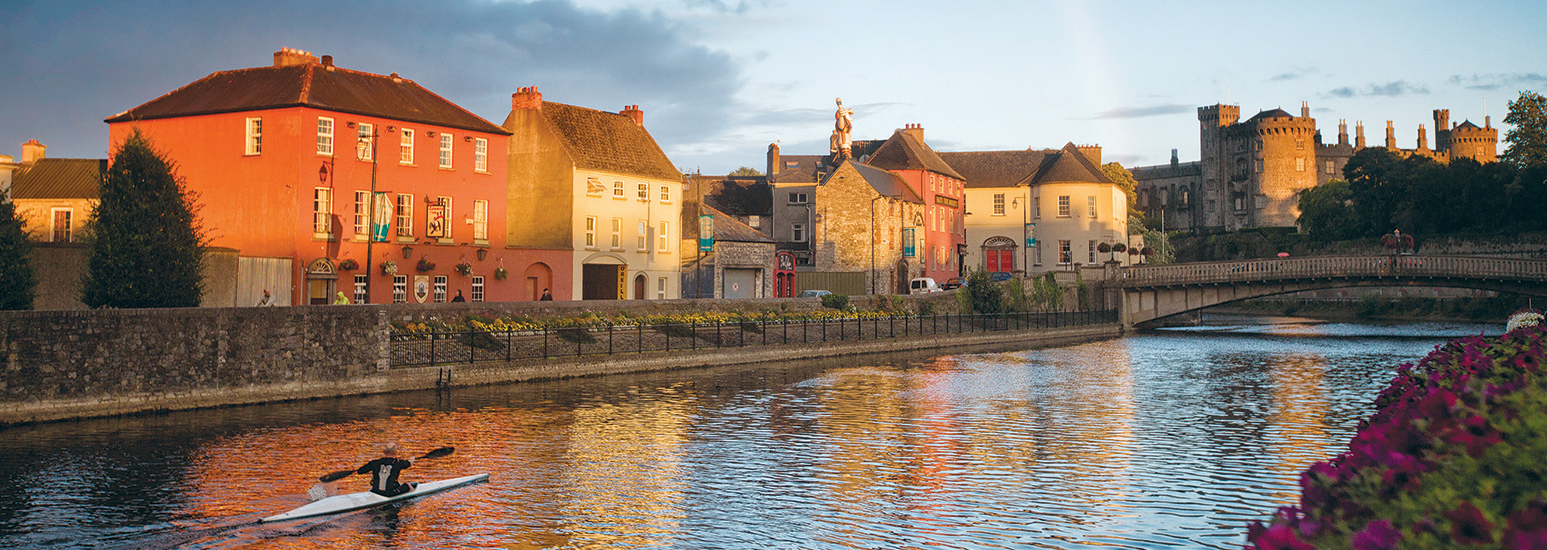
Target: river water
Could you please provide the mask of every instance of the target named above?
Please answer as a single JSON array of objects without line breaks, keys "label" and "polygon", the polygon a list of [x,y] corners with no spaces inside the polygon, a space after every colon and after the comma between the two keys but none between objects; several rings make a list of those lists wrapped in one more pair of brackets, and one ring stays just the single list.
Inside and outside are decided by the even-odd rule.
[{"label": "river water", "polygon": [[[1208,317],[1206,326],[1165,330],[1065,348],[862,358],[733,367],[246,407],[0,429],[0,548],[668,548],[672,549],[1029,548],[1237,548],[1247,523],[1297,499],[1297,472],[1340,451],[1398,363],[1415,360],[1449,338],[1503,330],[1498,326],[1450,324],[1358,325],[1299,320]],[[452,456],[418,462],[403,478],[424,481],[487,472],[491,481],[383,508],[318,519],[255,525],[254,520],[304,504],[308,487],[323,473],[363,464],[388,439],[412,451],[455,445]],[[354,475],[340,483],[346,490],[363,490],[369,479]]]}]

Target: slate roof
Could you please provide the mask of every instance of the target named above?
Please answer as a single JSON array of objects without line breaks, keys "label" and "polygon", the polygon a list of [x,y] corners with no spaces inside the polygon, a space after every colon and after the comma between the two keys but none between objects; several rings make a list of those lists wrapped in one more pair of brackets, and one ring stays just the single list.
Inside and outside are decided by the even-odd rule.
[{"label": "slate roof", "polygon": [[1291,114],[1281,109],[1275,109],[1270,111],[1263,111],[1252,117],[1249,121],[1253,121],[1268,118],[1294,118]]},{"label": "slate roof", "polygon": [[683,177],[646,129],[626,115],[552,102],[544,101],[539,109],[542,116],[551,123],[575,161],[577,168],[669,180],[679,180]]},{"label": "slate roof", "polygon": [[780,159],[781,166],[774,167],[769,179],[769,183],[815,183],[819,180],[821,168],[826,167],[829,160],[830,155],[783,155]]},{"label": "slate roof", "polygon": [[1057,154],[1058,150],[1015,150],[1011,151],[945,152],[938,153],[942,159],[964,176],[966,188],[989,188],[1012,187],[1026,184],[1041,165],[1047,156]]},{"label": "slate roof", "polygon": [[43,158],[14,172],[11,193],[13,199],[98,199],[101,179],[108,166],[106,159]]},{"label": "slate roof", "polygon": [[[922,200],[901,177],[892,172],[863,163],[850,160],[844,164],[852,165],[864,180],[872,186],[879,194],[915,203],[922,203]],[[835,169],[834,174],[838,173]]]},{"label": "slate roof", "polygon": [[718,210],[739,216],[770,216],[772,212],[772,198],[771,189],[765,176],[715,176],[689,175],[691,194],[702,199],[703,203],[707,204]]},{"label": "slate roof", "polygon": [[903,130],[896,130],[891,138],[884,143],[864,162],[868,165],[887,170],[927,170],[962,180],[966,179],[957,172],[926,144],[914,138]]},{"label": "slate roof", "polygon": [[[755,229],[741,222],[734,217],[702,203],[698,203],[698,216],[705,215],[713,215],[715,240],[729,242],[772,243],[776,242]],[[698,227],[696,217],[692,220],[683,220],[682,225],[686,238],[696,238]],[[691,228],[691,235],[686,234]]]},{"label": "slate roof", "polygon": [[1479,129],[1481,128],[1472,123],[1468,119],[1456,127],[1456,129]]},{"label": "slate roof", "polygon": [[1047,156],[1036,173],[1031,179],[1030,184],[1035,185],[1044,183],[1063,182],[1103,183],[1110,184],[1114,183],[1071,142],[1066,144],[1057,154]]},{"label": "slate roof", "polygon": [[407,79],[309,63],[277,67],[261,67],[217,72],[122,113],[106,118],[108,123],[234,112],[243,112],[302,106],[333,111],[503,135],[511,133]]}]

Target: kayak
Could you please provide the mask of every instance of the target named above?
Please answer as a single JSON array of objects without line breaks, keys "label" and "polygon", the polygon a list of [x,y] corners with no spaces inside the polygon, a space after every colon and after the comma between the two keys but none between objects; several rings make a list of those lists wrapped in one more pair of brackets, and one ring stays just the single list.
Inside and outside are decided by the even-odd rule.
[{"label": "kayak", "polygon": [[275,522],[335,514],[379,506],[398,501],[410,499],[468,484],[485,481],[490,477],[488,473],[437,481],[419,483],[414,490],[394,497],[385,497],[368,491],[327,497],[284,513],[264,518],[259,522]]}]

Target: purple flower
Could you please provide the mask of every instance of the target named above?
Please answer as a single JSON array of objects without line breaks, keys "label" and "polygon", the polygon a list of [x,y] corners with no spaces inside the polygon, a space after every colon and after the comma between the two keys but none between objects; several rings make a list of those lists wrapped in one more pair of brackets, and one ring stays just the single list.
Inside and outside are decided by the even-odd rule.
[{"label": "purple flower", "polygon": [[1292,528],[1284,524],[1276,524],[1261,532],[1260,536],[1255,540],[1255,548],[1259,550],[1316,550],[1314,546],[1299,539]]},{"label": "purple flower", "polygon": [[1392,550],[1396,549],[1403,536],[1401,531],[1394,528],[1388,520],[1378,520],[1367,523],[1364,529],[1355,534],[1352,540],[1352,547],[1356,550]]},{"label": "purple flower", "polygon": [[1441,514],[1452,523],[1451,536],[1454,541],[1466,544],[1494,544],[1494,537],[1492,532],[1494,525],[1486,519],[1480,511],[1468,501],[1464,501],[1457,509]]}]

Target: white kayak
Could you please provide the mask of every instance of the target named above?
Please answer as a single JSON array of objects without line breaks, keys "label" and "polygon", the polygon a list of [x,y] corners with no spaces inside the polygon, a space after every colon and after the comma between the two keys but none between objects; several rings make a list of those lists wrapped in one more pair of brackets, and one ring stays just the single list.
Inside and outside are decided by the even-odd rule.
[{"label": "white kayak", "polygon": [[327,515],[374,507],[398,501],[410,499],[468,484],[485,481],[490,477],[488,473],[437,481],[419,483],[414,490],[394,497],[385,497],[368,491],[327,497],[284,513],[264,518],[259,522],[275,522]]}]

